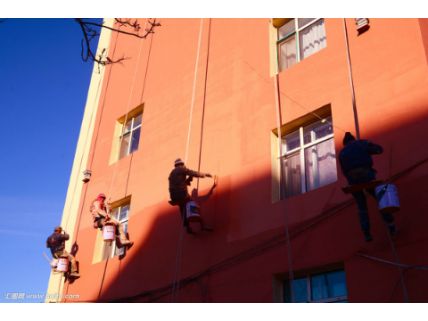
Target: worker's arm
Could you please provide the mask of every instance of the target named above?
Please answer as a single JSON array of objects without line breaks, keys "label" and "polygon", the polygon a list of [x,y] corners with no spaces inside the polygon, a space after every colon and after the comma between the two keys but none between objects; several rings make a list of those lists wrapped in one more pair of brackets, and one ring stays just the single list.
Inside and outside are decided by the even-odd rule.
[{"label": "worker's arm", "polygon": [[186,175],[193,177],[198,177],[202,178],[207,177],[212,177],[212,175],[208,173],[204,173],[196,171],[191,170],[186,168]]},{"label": "worker's arm", "polygon": [[108,215],[108,213],[103,209],[102,209],[99,201],[95,201],[93,205],[94,206],[93,215],[93,216],[98,217],[96,216],[100,215],[104,217],[107,217]]},{"label": "worker's arm", "polygon": [[64,232],[61,236],[62,240],[67,241],[65,240],[69,240],[69,235],[68,234]]},{"label": "worker's arm", "polygon": [[371,142],[369,141],[367,141],[367,147],[369,154],[379,154],[383,153],[383,149],[382,146],[379,145]]}]

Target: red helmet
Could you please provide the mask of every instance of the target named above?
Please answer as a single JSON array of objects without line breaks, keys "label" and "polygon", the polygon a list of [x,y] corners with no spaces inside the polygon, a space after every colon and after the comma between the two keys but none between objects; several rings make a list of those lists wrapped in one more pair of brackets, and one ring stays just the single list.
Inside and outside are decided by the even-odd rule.
[{"label": "red helmet", "polygon": [[104,193],[100,193],[97,197],[98,198],[102,198],[106,199],[106,197]]}]

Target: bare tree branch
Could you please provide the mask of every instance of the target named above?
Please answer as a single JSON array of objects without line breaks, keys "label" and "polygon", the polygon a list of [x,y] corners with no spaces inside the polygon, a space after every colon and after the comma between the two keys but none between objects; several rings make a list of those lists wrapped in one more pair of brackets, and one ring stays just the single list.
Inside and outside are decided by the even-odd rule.
[{"label": "bare tree branch", "polygon": [[[109,57],[104,57],[105,49],[97,56],[94,53],[90,45],[92,40],[99,37],[100,33],[96,27],[108,29],[114,32],[136,37],[144,40],[149,34],[154,33],[155,28],[162,25],[154,19],[149,19],[148,22],[149,27],[144,30],[144,33],[140,33],[141,27],[137,20],[133,21],[130,19],[120,19],[116,18],[115,22],[119,25],[119,29],[110,27],[103,24],[85,20],[77,17],[75,20],[80,26],[83,34],[81,55],[84,62],[90,60],[104,66],[110,64],[111,64],[120,62],[128,58],[123,57],[115,60]],[[129,27],[133,29],[131,32],[120,29],[122,27]]]}]

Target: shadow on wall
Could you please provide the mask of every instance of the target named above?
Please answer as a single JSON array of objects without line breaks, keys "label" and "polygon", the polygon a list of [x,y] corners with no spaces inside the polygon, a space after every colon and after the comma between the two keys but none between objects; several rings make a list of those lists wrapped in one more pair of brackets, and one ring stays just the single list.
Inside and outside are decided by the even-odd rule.
[{"label": "shadow on wall", "polygon": [[[359,257],[356,253],[363,252],[389,260],[393,259],[381,218],[377,215],[376,206],[372,200],[368,200],[374,242],[365,244],[360,230],[355,205],[351,197],[340,192],[345,183],[339,168],[339,181],[316,190],[272,204],[271,199],[271,171],[238,184],[235,177],[221,177],[213,194],[202,202],[202,216],[215,231],[189,235],[182,231],[178,208],[169,206],[166,202],[131,217],[130,224],[140,224],[150,211],[156,218],[150,231],[144,240],[134,233],[135,245],[119,263],[105,265],[106,277],[101,284],[91,285],[100,287],[99,297],[93,297],[88,301],[111,302],[273,302],[272,275],[287,272],[287,249],[285,239],[284,214],[289,214],[293,270],[302,271],[340,262],[344,264],[347,275],[348,298],[349,302],[402,302],[403,298],[397,283],[399,273],[396,267],[384,265]],[[392,177],[399,190],[401,210],[396,216],[399,233],[396,246],[400,259],[407,264],[428,265],[428,259],[420,253],[428,251],[428,242],[426,235],[428,199],[422,196],[428,185],[428,153],[419,143],[428,140],[427,128],[428,118],[423,117],[390,129],[386,132],[370,134],[370,139],[384,146],[384,154],[374,159],[379,178]],[[427,271],[406,270],[405,276],[410,302],[428,302],[428,294],[421,285],[428,282]],[[79,293],[79,289],[88,285],[82,279],[68,287],[68,293]]]}]

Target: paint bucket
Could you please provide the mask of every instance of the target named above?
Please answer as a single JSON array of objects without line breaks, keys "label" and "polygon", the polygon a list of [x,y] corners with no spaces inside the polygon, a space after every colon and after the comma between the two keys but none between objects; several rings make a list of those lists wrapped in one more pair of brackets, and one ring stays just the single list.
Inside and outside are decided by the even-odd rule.
[{"label": "paint bucket", "polygon": [[55,258],[51,260],[50,263],[51,268],[55,269],[57,267],[58,263],[58,259],[55,259]]},{"label": "paint bucket", "polygon": [[64,273],[68,272],[69,262],[68,257],[66,256],[61,256],[58,260],[58,261],[56,269],[59,272],[64,272]]},{"label": "paint bucket", "polygon": [[397,212],[400,207],[397,189],[395,185],[391,184],[381,184],[375,188],[375,194],[378,201],[378,208],[381,213],[390,213]]},{"label": "paint bucket", "polygon": [[196,202],[192,201],[188,201],[186,205],[186,217],[189,222],[193,222],[197,221],[198,222],[201,220],[200,215],[200,209],[199,205]]},{"label": "paint bucket", "polygon": [[103,227],[103,238],[105,242],[109,242],[114,240],[115,239],[116,229],[115,225],[111,223],[106,223]]}]

